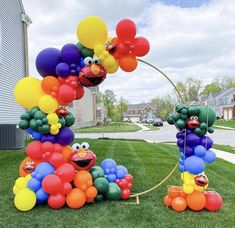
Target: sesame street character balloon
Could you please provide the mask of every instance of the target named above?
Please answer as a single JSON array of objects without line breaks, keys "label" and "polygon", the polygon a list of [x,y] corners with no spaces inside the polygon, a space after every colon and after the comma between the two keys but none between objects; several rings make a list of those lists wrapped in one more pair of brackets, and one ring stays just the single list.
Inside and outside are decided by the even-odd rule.
[{"label": "sesame street character balloon", "polygon": [[27,175],[32,173],[35,169],[38,163],[38,162],[35,161],[28,157],[26,157],[22,162],[19,168],[19,173],[21,177],[25,177]]}]

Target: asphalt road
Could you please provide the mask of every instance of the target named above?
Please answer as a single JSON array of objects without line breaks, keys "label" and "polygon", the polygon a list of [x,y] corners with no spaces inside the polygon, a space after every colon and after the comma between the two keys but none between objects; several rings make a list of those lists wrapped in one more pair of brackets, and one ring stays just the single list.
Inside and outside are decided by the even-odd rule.
[{"label": "asphalt road", "polygon": [[[78,133],[74,136],[77,138],[97,138],[104,137],[115,138],[136,139],[143,139],[149,141],[161,142],[172,141],[176,141],[176,137],[175,136],[177,132],[177,129],[173,126],[166,123],[163,124],[165,125],[159,129],[161,130],[155,131],[148,131],[136,132],[104,133],[105,134],[99,133]],[[235,130],[221,130],[215,129],[215,132],[212,134],[208,134],[209,138],[210,136],[216,144],[221,144],[233,146],[235,147]]]}]

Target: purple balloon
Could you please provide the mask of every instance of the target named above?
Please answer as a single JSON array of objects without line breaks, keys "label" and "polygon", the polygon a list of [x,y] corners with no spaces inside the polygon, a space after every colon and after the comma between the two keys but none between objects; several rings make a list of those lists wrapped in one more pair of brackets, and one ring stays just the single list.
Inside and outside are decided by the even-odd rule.
[{"label": "purple balloon", "polygon": [[79,63],[80,61],[81,56],[82,58],[80,51],[76,45],[71,43],[64,45],[61,50],[61,55],[63,59],[65,62],[70,64],[75,63]]},{"label": "purple balloon", "polygon": [[199,144],[200,140],[200,138],[197,134],[193,133],[189,133],[187,136],[186,140],[186,144],[191,147],[193,147]]},{"label": "purple balloon", "polygon": [[192,148],[188,146],[186,146],[184,151],[184,147],[181,147],[180,150],[181,153],[185,154],[186,157],[192,156],[194,153],[194,152],[193,148]]},{"label": "purple balloon", "polygon": [[46,76],[57,76],[56,71],[56,67],[61,61],[61,55],[60,50],[59,50],[55,48],[45,48],[47,49],[43,49],[37,56],[36,61],[36,66],[37,70],[41,76],[45,77]]},{"label": "purple balloon", "polygon": [[178,147],[182,147],[180,148],[184,147],[184,140],[182,139],[178,139],[177,142]]},{"label": "purple balloon", "polygon": [[65,128],[61,128],[59,132],[60,133],[56,135],[56,143],[58,143],[64,145],[69,145],[74,139],[74,135],[73,131],[69,128],[67,127],[63,127]]},{"label": "purple balloon", "polygon": [[207,150],[211,148],[212,148],[213,144],[213,140],[209,137],[207,136],[203,136],[200,140],[200,144],[206,148]]},{"label": "purple balloon", "polygon": [[56,141],[55,136],[50,134],[49,132],[48,134],[46,134],[42,135],[41,140],[39,141],[43,142],[47,142],[47,141],[52,143],[56,143]]},{"label": "purple balloon", "polygon": [[56,67],[56,74],[61,77],[67,77],[70,73],[70,68],[69,64],[62,62],[64,63],[59,63]]}]

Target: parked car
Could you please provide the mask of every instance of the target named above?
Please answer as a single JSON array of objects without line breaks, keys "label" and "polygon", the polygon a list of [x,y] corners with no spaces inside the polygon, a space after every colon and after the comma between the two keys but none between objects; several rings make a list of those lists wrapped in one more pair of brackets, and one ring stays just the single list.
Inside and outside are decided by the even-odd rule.
[{"label": "parked car", "polygon": [[159,118],[155,118],[153,121],[153,126],[163,126],[163,121]]}]

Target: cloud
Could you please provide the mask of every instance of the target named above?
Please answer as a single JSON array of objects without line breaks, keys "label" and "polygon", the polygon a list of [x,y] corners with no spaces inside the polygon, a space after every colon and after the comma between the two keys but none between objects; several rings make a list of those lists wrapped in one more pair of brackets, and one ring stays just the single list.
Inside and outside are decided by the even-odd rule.
[{"label": "cloud", "polygon": [[[37,75],[34,62],[39,51],[44,48],[51,46],[60,48],[66,43],[77,41],[76,32],[76,27],[79,21],[85,17],[91,15],[97,15],[103,18],[107,23],[110,33],[115,35],[115,25],[121,19],[127,17],[132,18],[138,24],[138,34],[144,36],[150,41],[151,47],[151,51],[144,59],[159,67],[175,82],[182,80],[189,76],[203,80],[204,83],[208,83],[218,76],[231,76],[235,77],[235,70],[234,66],[235,58],[235,30],[234,26],[235,16],[235,1],[223,0],[213,0],[206,4],[200,4],[200,7],[182,8],[173,4],[164,4],[163,2],[146,0],[140,1],[131,0],[127,1],[115,0],[111,2],[106,0],[87,1],[67,0],[69,1],[43,0],[34,1],[24,0],[26,11],[34,22],[29,29],[30,71],[32,75]],[[150,68],[140,63],[137,70],[132,73],[125,73],[120,70],[115,74],[109,75],[105,81],[100,85],[100,90],[111,89],[119,96],[123,96],[132,103],[135,102],[147,101],[156,96],[161,96],[172,92],[172,87],[162,76]]]}]

